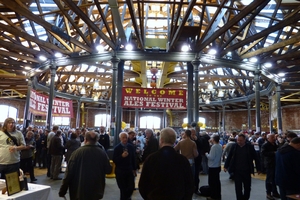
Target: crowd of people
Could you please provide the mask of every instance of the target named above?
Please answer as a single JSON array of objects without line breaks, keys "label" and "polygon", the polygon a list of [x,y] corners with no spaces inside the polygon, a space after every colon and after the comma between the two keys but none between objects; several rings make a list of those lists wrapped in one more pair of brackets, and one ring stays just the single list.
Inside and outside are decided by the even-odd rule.
[{"label": "crowd of people", "polygon": [[[208,133],[204,131],[198,132],[192,128],[177,133],[174,129],[167,127],[155,133],[151,128],[137,133],[131,130],[124,130],[119,135],[120,143],[113,147],[110,144],[110,137],[104,126],[96,130],[79,129],[61,130],[59,126],[53,126],[51,130],[41,129],[35,126],[30,126],[22,132],[17,129],[14,119],[7,118],[1,128],[0,135],[0,168],[1,178],[5,178],[6,173],[22,170],[30,176],[30,180],[33,184],[37,180],[34,174],[34,167],[47,168],[47,176],[54,180],[62,180],[59,196],[64,197],[69,189],[70,199],[87,199],[96,200],[104,198],[105,182],[105,175],[111,173],[112,168],[106,151],[113,148],[112,160],[115,165],[115,171],[117,186],[119,187],[121,200],[130,200],[135,188],[135,178],[141,167],[141,174],[138,184],[140,194],[145,199],[153,200],[162,199],[183,199],[190,200],[194,194],[199,195],[206,195],[199,188],[199,174],[208,175],[208,185],[209,194],[208,199],[217,200],[222,198],[220,175],[222,168],[222,160],[224,165],[224,171],[229,173],[229,178],[233,180],[235,184],[236,200],[249,200],[251,191],[251,175],[255,173],[265,173],[266,198],[271,200],[276,198],[289,199],[287,195],[300,193],[300,183],[298,179],[300,175],[300,138],[293,132],[285,134],[264,133],[256,132],[252,134],[248,134],[233,132],[229,134]],[[63,158],[67,164],[64,176],[60,177]]]}]

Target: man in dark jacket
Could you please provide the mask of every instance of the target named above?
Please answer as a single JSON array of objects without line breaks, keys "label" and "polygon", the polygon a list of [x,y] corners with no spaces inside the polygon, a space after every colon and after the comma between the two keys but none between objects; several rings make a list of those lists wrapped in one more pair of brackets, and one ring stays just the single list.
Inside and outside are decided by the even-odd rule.
[{"label": "man in dark jacket", "polygon": [[153,131],[150,129],[146,129],[145,132],[146,138],[146,142],[144,150],[142,157],[143,162],[151,153],[157,152],[156,151],[158,150],[159,146],[158,141],[155,137]]},{"label": "man in dark jacket", "polygon": [[51,172],[50,170],[51,178],[54,180],[60,180],[63,179],[57,176],[59,175],[61,168],[62,159],[64,148],[61,138],[61,133],[63,133],[59,130],[58,130],[51,140],[49,148],[49,152],[51,155],[51,168],[50,166]]},{"label": "man in dark jacket", "polygon": [[134,178],[136,175],[136,171],[137,167],[136,165],[135,150],[133,145],[129,143],[128,142],[128,133],[126,132],[122,132],[119,134],[120,142],[114,149],[113,158],[113,162],[115,163],[116,167],[115,171],[117,184],[120,190],[120,200],[130,200],[135,187],[134,184]]},{"label": "man in dark jacket", "polygon": [[139,182],[139,191],[144,200],[150,200],[170,199],[175,200],[191,200],[193,195],[194,189],[193,177],[191,168],[190,164],[186,158],[182,155],[177,153],[173,147],[176,140],[176,134],[173,128],[166,128],[161,130],[160,141],[160,149],[156,152],[151,155],[145,160]]},{"label": "man in dark jacket", "polygon": [[99,142],[105,149],[106,152],[109,148],[110,146],[110,139],[108,134],[106,133],[105,132],[105,128],[106,127],[102,126],[100,128],[100,135],[98,143]]},{"label": "man in dark jacket", "polygon": [[261,149],[261,153],[264,158],[264,165],[266,169],[267,175],[266,173],[266,178],[265,183],[267,195],[267,199],[274,200],[274,197],[279,198],[280,198],[280,195],[278,193],[275,182],[275,168],[276,160],[275,156],[277,149],[278,148],[276,142],[275,144],[276,139],[274,134],[268,134],[267,137],[267,142],[263,144]]},{"label": "man in dark jacket", "polygon": [[299,179],[300,175],[300,137],[295,137],[297,138],[292,139],[290,143],[278,149],[276,153],[276,164],[275,179],[275,183],[279,186],[280,192],[281,200],[285,200],[290,199],[285,196],[287,195],[296,194],[300,194],[300,183]]},{"label": "man in dark jacket", "polygon": [[98,200],[103,198],[105,186],[105,174],[109,174],[111,171],[111,166],[107,155],[104,150],[100,148],[97,144],[98,137],[95,132],[91,131],[86,133],[84,143],[86,144],[73,152],[68,163],[64,178],[59,192],[59,197],[64,197],[69,187],[70,200]]},{"label": "man in dark jacket", "polygon": [[198,152],[198,156],[194,159],[195,163],[195,168],[194,179],[195,189],[194,193],[198,195],[202,194],[199,191],[199,182],[200,184],[199,174],[202,167],[201,165],[202,163],[202,158],[201,154],[202,150],[202,146],[199,137],[198,137],[195,129],[191,129],[191,138],[196,144]]},{"label": "man in dark jacket", "polygon": [[205,132],[201,132],[199,140],[200,140],[200,144],[202,149],[201,154],[202,160],[201,158],[202,162],[202,170],[201,174],[203,175],[207,175],[208,173],[208,160],[206,156],[205,157],[205,153],[208,153],[210,150],[210,145],[209,143],[210,137],[207,133],[207,132],[203,131]]},{"label": "man in dark jacket", "polygon": [[[233,145],[225,162],[224,169],[225,172],[229,171],[229,173],[234,173],[235,188],[236,196],[237,200],[247,200],[250,198],[251,184],[251,174],[254,174],[254,170],[253,159],[255,162],[256,167],[259,175],[260,173],[260,166],[256,163],[258,163],[255,150],[253,146],[249,143],[246,143],[246,138],[244,134],[239,134],[237,139],[237,143]],[[244,188],[244,194],[243,191],[243,186]]]}]

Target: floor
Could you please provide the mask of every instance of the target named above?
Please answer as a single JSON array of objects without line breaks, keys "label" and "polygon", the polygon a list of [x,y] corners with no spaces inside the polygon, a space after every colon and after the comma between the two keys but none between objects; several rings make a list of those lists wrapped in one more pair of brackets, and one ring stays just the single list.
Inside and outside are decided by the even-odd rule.
[{"label": "floor", "polygon": [[[35,168],[36,179],[38,179],[37,184],[48,185],[52,187],[52,191],[54,199],[52,200],[56,200],[63,199],[58,197],[58,192],[60,187],[61,181],[59,180],[55,180],[49,179],[46,175],[46,169],[41,169]],[[251,196],[250,200],[265,200],[266,198],[265,187],[264,183],[265,175],[255,175],[252,180],[252,189]],[[229,178],[228,174],[222,171],[220,175],[222,190],[222,200],[234,200],[235,196],[234,183]],[[103,200],[119,200],[119,191],[116,182],[115,178],[106,178],[106,186]],[[200,186],[207,185],[207,175],[200,175]],[[132,200],[142,200],[142,198],[137,190],[135,190],[132,197]],[[194,195],[192,200],[205,200],[206,198],[198,195]],[[63,173],[59,176],[63,178],[64,174]],[[66,199],[69,200],[69,197],[67,193]],[[139,177],[139,173],[137,179],[137,181]],[[138,182],[136,181],[136,187]]]}]

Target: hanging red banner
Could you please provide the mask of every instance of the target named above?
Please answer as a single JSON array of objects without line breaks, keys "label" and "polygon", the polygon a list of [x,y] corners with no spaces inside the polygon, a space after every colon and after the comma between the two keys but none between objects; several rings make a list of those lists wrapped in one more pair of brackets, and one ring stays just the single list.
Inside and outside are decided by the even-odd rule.
[{"label": "hanging red banner", "polygon": [[122,107],[131,108],[147,108],[152,109],[156,108],[161,109],[186,109],[186,90],[182,89],[166,89],[146,88],[124,87],[122,89],[122,98],[121,103]]},{"label": "hanging red banner", "polygon": [[[49,99],[50,98],[46,95],[41,94],[32,89],[31,88],[30,100],[29,105],[30,103],[30,109],[29,107],[30,112],[34,114],[35,115],[46,116],[48,111]],[[52,112],[52,116],[57,117],[68,117],[72,118],[73,116],[73,107],[72,100],[67,100],[56,98],[53,99]]]}]

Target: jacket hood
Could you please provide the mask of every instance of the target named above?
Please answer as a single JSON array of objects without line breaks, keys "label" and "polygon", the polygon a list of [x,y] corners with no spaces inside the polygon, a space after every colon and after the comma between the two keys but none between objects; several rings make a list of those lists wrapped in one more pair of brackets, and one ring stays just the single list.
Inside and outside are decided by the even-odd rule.
[{"label": "jacket hood", "polygon": [[291,146],[287,144],[284,145],[280,148],[278,150],[280,154],[284,154],[294,150],[295,149]]}]

